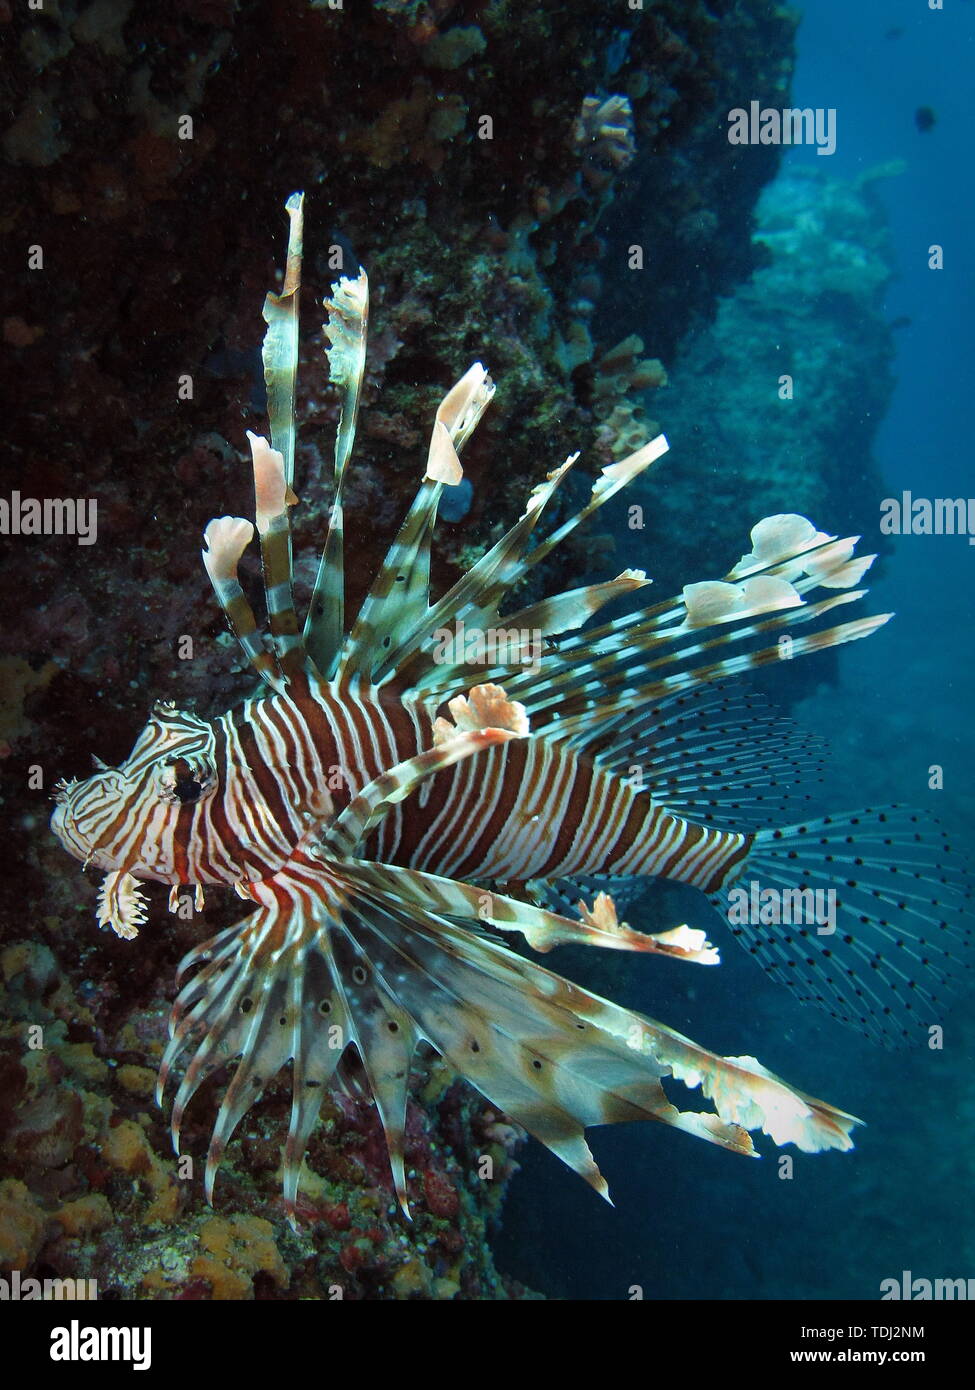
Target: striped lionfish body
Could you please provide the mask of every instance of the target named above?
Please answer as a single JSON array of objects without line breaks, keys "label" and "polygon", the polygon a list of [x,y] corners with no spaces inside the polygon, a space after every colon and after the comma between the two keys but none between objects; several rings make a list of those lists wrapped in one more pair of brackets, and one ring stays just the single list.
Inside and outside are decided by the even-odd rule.
[{"label": "striped lionfish body", "polygon": [[[233,887],[252,912],[185,958],[158,1090],[179,1073],[172,1128],[177,1148],[185,1107],[206,1077],[236,1059],[216,1120],[205,1173],[207,1199],[233,1129],[282,1067],[293,1063],[293,1104],[284,1157],[285,1200],[293,1216],[304,1152],[328,1085],[366,1086],[382,1117],[397,1197],[408,1215],[402,1142],[413,1053],[424,1043],[605,1195],[583,1133],[589,1125],[655,1118],[740,1153],[753,1153],[750,1129],[809,1151],[850,1148],[855,1118],[787,1086],[750,1057],[720,1058],[664,1026],[588,992],[504,946],[504,934],[519,934],[535,952],[570,942],[713,964],[719,957],[702,932],[683,925],[651,936],[620,923],[608,892],[568,916],[565,880],[658,876],[690,884],[725,911],[743,945],[803,997],[872,1034],[887,1038],[932,1019],[939,987],[966,961],[965,881],[941,836],[908,810],[889,808],[777,828],[816,749],[730,679],[747,670],[869,635],[890,615],[833,622],[834,611],[863,596],[856,587],[871,561],[794,514],[768,517],[752,530],[752,550],[721,580],[688,585],[680,596],[592,626],[602,607],[650,582],[636,570],[500,615],[511,589],[567,535],[668,449],[662,436],[602,471],[586,504],[542,541],[533,537],[540,515],[576,459],[572,457],[532,491],[521,519],[439,600],[429,598],[429,555],[440,496],[462,478],[459,454],[494,392],[484,368],[475,363],[439,406],[420,491],[349,633],[344,618],[343,499],[365,357],[367,278],[341,279],[325,303],[330,377],[341,393],[332,518],[306,622],[293,608],[290,529],[302,198],[294,195],[284,288],[266,299],[264,356],[271,441],[250,435],[270,634],[265,640],[236,576],[255,527],[237,516],[211,521],[203,557],[216,594],[262,686],[257,696],[212,722],[159,704],[126,762],[59,789],[52,827],[70,853],[105,872],[98,920],[130,938],[146,916],[139,881],[184,885]],[[737,885],[755,881],[789,893],[827,888],[838,896],[836,929],[741,921],[728,908]],[[713,1111],[679,1110],[660,1084],[668,1075],[704,1093]]]}]

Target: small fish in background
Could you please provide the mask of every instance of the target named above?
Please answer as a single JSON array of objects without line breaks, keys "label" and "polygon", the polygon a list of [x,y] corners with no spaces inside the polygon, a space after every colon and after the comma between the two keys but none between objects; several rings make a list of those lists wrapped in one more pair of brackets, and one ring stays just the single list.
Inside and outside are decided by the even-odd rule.
[{"label": "small fish in background", "polygon": [[904,28],[896,26],[888,29],[884,37],[889,40],[895,40],[901,38],[904,33]]},{"label": "small fish in background", "polygon": [[925,133],[931,130],[935,125],[937,121],[937,117],[934,110],[931,106],[925,105],[918,108],[915,112],[914,118],[915,124],[919,132]]},{"label": "small fish in background", "polygon": [[[418,493],[354,622],[345,623],[343,503],[366,355],[367,275],[340,279],[326,300],[329,373],[342,398],[335,453],[335,498],[318,577],[303,626],[294,608],[291,540],[303,196],[289,198],[290,233],[284,285],[265,299],[264,365],[271,439],[250,435],[269,634],[264,637],[236,574],[256,527],[238,515],[210,521],[202,557],[218,599],[262,690],[213,721],[159,703],[125,762],[56,788],[52,829],[73,857],[106,873],[96,907],[100,924],[131,940],[147,918],[140,881],[168,883],[173,911],[182,886],[231,888],[255,910],[184,958],[156,1095],[180,1072],[171,1125],[177,1153],[185,1109],[207,1078],[237,1059],[216,1116],[204,1177],[207,1201],[232,1133],[278,1072],[292,1061],[293,1101],[283,1160],[285,1207],[294,1222],[301,1165],[327,1086],[373,1096],[385,1134],[395,1193],[409,1216],[403,1140],[411,1067],[418,1048],[429,1048],[605,1196],[609,1193],[583,1135],[588,1126],[654,1119],[740,1154],[755,1154],[749,1130],[808,1152],[851,1148],[855,1117],[787,1085],[750,1056],[719,1057],[664,1025],[594,994],[503,945],[507,933],[539,952],[570,943],[715,966],[719,956],[701,929],[682,924],[650,935],[626,925],[607,887],[655,876],[696,887],[755,960],[804,999],[879,1041],[899,1042],[941,1020],[943,995],[971,964],[967,877],[944,834],[922,814],[897,806],[811,818],[805,779],[820,774],[818,746],[730,678],[871,635],[891,614],[835,622],[874,559],[795,514],[767,516],[751,530],[751,547],[724,576],[591,627],[590,620],[614,599],[639,595],[651,581],[637,569],[518,608],[520,583],[565,538],[669,449],[662,435],[601,471],[583,505],[532,545],[542,513],[578,458],[574,454],[529,492],[521,518],[440,598],[430,601],[430,549],[442,496],[463,483],[460,453],[495,393],[486,369],[475,362],[440,403]],[[711,1101],[714,1110],[680,1109],[661,1084],[670,1077]],[[827,904],[810,918],[767,914],[769,896]]]}]

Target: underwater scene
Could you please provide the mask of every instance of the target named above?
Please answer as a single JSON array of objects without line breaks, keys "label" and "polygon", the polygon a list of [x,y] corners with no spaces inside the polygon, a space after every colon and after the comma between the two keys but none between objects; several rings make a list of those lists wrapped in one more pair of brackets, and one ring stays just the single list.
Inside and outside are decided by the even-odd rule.
[{"label": "underwater scene", "polygon": [[[51,1360],[151,1362],[148,1343],[100,1336],[96,1308],[188,1302],[698,1301],[887,1306],[975,1299],[973,824],[975,793],[969,324],[972,320],[971,0],[542,0],[184,0],[146,8],[130,0],[0,0],[6,440],[0,502],[0,764],[5,854],[0,886],[0,1299],[57,1304]],[[811,1307],[789,1353],[827,1335]],[[894,1356],[892,1340],[838,1360]]]}]

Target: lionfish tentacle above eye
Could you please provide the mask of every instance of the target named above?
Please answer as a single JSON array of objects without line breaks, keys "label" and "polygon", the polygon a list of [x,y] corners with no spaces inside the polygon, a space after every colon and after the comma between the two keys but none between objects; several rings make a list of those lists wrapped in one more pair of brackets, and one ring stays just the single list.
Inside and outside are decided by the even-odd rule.
[{"label": "lionfish tentacle above eye", "polygon": [[[328,366],[340,399],[330,524],[304,628],[294,609],[291,539],[303,198],[293,194],[283,289],[265,300],[264,359],[271,441],[250,435],[269,633],[265,639],[236,575],[255,525],[232,515],[209,522],[203,560],[222,608],[264,691],[212,723],[160,706],[125,764],[58,787],[52,826],[73,855],[106,869],[98,920],[131,937],[146,916],[138,880],[232,886],[252,913],[184,958],[157,1090],[179,1075],[171,1127],[177,1149],[186,1108],[206,1078],[232,1065],[206,1157],[206,1198],[238,1122],[289,1062],[294,1095],[283,1160],[285,1206],[294,1219],[301,1166],[326,1086],[368,1084],[385,1134],[397,1201],[410,1214],[403,1150],[408,1084],[417,1049],[428,1046],[605,1196],[607,1190],[584,1137],[590,1125],[654,1118],[741,1154],[752,1154],[751,1129],[807,1151],[850,1148],[855,1118],[786,1085],[750,1057],[719,1057],[651,1019],[595,996],[504,946],[513,934],[538,953],[568,943],[716,965],[719,957],[702,930],[683,925],[651,935],[620,921],[609,887],[654,874],[690,885],[725,910],[750,875],[787,892],[836,887],[849,920],[830,935],[746,925],[732,930],[766,968],[833,1015],[886,1039],[923,1015],[971,962],[967,880],[946,843],[900,809],[796,822],[822,769],[819,745],[730,681],[744,672],[870,635],[891,615],[836,621],[872,561],[854,555],[856,538],[835,538],[792,513],[765,518],[751,532],[751,548],[723,578],[687,585],[679,596],[591,625],[609,602],[640,593],[650,581],[637,569],[502,613],[515,586],[575,529],[668,451],[663,435],[601,472],[583,505],[540,541],[535,534],[546,506],[578,458],[575,454],[531,491],[522,517],[438,599],[430,599],[430,548],[443,489],[462,480],[461,451],[495,393],[487,370],[475,362],[441,400],[417,494],[349,631],[345,620],[344,499],[364,373],[369,296],[365,272],[339,280],[325,304]],[[683,1110],[663,1091],[668,1076],[711,1101],[712,1111]],[[591,908],[564,895],[598,883]],[[515,636],[499,649],[490,639],[500,626]]]}]

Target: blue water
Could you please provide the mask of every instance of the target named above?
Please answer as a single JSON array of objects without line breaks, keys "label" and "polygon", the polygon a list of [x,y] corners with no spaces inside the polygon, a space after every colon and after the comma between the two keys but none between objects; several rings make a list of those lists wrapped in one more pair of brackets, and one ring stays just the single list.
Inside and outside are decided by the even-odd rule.
[{"label": "blue water", "polygon": [[[637,1285],[648,1298],[878,1298],[880,1281],[908,1269],[928,1279],[975,1275],[975,1227],[967,1198],[974,1177],[966,1139],[975,1118],[975,1032],[970,991],[946,1018],[944,1050],[886,1053],[797,1004],[773,986],[724,937],[721,969],[696,973],[628,963],[597,981],[580,961],[575,975],[723,1053],[754,1053],[773,1071],[866,1119],[853,1154],[796,1155],[790,1178],[770,1143],[761,1162],[747,1162],[663,1128],[624,1126],[592,1132],[590,1140],[618,1204],[611,1210],[536,1146],[529,1146],[507,1207],[499,1264],[548,1294],[625,1299]],[[800,30],[792,105],[837,108],[838,147],[829,160],[803,148],[786,157],[848,179],[891,159],[904,161],[903,171],[881,182],[899,270],[885,303],[887,321],[910,320],[896,330],[896,393],[873,446],[888,495],[971,496],[972,403],[970,329],[975,309],[970,227],[975,206],[975,163],[971,156],[971,76],[975,42],[975,7],[966,0],[946,0],[944,12],[929,11],[923,0],[819,0],[809,6]],[[794,712],[803,723],[828,734],[837,748],[836,809],[881,800],[909,802],[935,812],[970,849],[973,841],[975,675],[970,657],[975,551],[964,536],[898,536],[870,590],[870,612],[896,610],[897,618],[877,636],[839,651],[838,681],[813,690]],[[861,522],[867,552],[878,538],[881,496]],[[924,105],[936,112],[934,129],[919,133],[913,114]],[[928,269],[928,247],[944,246],[945,269]],[[707,922],[697,900],[686,900],[686,921]],[[944,790],[929,789],[929,768],[943,768]],[[856,352],[856,324],[836,352]]]},{"label": "blue water", "polygon": [[[889,291],[888,318],[911,320],[896,336],[898,389],[877,435],[875,454],[894,497],[905,487],[925,496],[967,496],[971,491],[971,326],[975,312],[975,270],[970,253],[972,213],[975,208],[975,168],[971,148],[971,77],[975,48],[975,16],[969,0],[949,0],[944,11],[932,12],[912,0],[862,4],[820,3],[808,8],[800,32],[794,104],[836,105],[841,123],[837,152],[829,161],[831,172],[846,178],[892,158],[905,161],[904,173],[879,185],[896,246],[899,274]],[[870,707],[865,726],[887,725],[891,711],[919,711],[917,735],[937,729],[944,744],[948,799],[965,798],[972,781],[972,745],[968,716],[975,688],[966,639],[973,617],[972,580],[975,555],[962,538],[901,537],[874,595],[902,618],[869,651],[843,654],[843,677]],[[914,111],[927,104],[938,114],[935,129],[923,134],[915,128]],[[928,269],[928,246],[937,243],[945,247],[945,270]],[[789,155],[794,161],[817,161],[817,155],[805,148]],[[904,31],[898,38],[885,37],[894,28]]]}]

